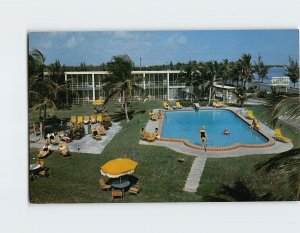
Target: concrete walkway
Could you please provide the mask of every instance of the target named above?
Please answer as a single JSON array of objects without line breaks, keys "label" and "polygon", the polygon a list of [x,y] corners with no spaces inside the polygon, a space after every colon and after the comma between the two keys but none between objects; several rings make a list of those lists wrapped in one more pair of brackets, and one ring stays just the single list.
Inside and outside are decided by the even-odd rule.
[{"label": "concrete walkway", "polygon": [[200,156],[196,157],[193,163],[184,188],[183,190],[187,192],[197,192],[197,190],[199,186],[201,177],[204,170],[205,165],[207,160],[207,156]]}]

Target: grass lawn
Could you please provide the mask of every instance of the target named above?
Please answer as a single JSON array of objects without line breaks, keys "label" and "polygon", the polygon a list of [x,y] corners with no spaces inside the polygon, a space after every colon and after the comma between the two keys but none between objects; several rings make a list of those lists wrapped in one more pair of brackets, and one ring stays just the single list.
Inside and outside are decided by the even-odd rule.
[{"label": "grass lawn", "polygon": [[[107,146],[102,153],[97,155],[91,154],[73,153],[71,158],[61,158],[56,151],[45,159],[46,165],[51,168],[52,175],[47,179],[40,177],[33,181],[29,181],[29,194],[31,203],[68,203],[79,202],[83,203],[106,202],[111,202],[111,197],[109,192],[103,192],[98,185],[98,179],[101,177],[99,167],[109,160],[120,157],[125,154],[130,158],[140,163],[134,173],[143,189],[140,197],[125,195],[125,202],[161,202],[200,201],[207,200],[207,196],[215,196],[222,184],[231,184],[236,180],[241,178],[250,183],[253,188],[259,188],[261,193],[272,191],[273,188],[272,181],[277,178],[264,177],[260,172],[254,172],[253,165],[275,155],[252,155],[235,158],[215,159],[208,159],[206,165],[201,181],[200,187],[197,193],[187,193],[182,190],[194,159],[193,156],[184,155],[163,147],[138,145],[140,127],[143,128],[148,120],[148,111],[154,108],[161,107],[161,102],[150,102],[148,103],[133,103],[135,112],[132,120],[128,123],[122,119],[121,123],[123,128],[112,140]],[[72,115],[81,114],[90,114],[93,108],[92,104],[84,106],[74,106],[72,110],[64,111],[57,111],[58,118],[68,118]],[[285,124],[282,128],[284,133],[295,140],[295,146],[299,146],[299,132]],[[253,107],[254,112],[259,120],[266,122],[268,114],[263,113],[264,107]],[[29,157],[30,163],[34,162],[33,157],[36,157],[37,151],[30,148]],[[185,158],[185,162],[179,165],[177,161],[178,156]],[[116,106],[111,105],[107,108],[110,113],[116,110]],[[31,122],[34,120],[34,117],[30,118]]]}]

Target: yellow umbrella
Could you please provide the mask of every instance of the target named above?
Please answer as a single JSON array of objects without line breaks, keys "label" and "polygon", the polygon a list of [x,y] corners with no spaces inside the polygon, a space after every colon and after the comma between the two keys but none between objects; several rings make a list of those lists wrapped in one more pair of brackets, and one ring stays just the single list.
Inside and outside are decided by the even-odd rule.
[{"label": "yellow umbrella", "polygon": [[126,158],[120,158],[116,159],[109,161],[103,165],[100,169],[102,175],[107,176],[111,178],[116,178],[129,174],[133,173],[135,168],[137,167],[138,163],[130,159]]}]

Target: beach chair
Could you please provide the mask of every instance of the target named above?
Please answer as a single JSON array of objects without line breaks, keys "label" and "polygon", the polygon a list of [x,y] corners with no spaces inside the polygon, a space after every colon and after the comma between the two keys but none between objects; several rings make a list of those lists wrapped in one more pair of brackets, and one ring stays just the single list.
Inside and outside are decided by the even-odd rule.
[{"label": "beach chair", "polygon": [[255,117],[252,110],[250,110],[246,112],[248,118],[252,120],[255,118]]},{"label": "beach chair", "polygon": [[194,108],[196,109],[200,109],[200,107],[199,103],[194,103]]},{"label": "beach chair", "polygon": [[107,184],[106,183],[103,178],[100,178],[98,181],[100,186],[102,190],[107,191],[109,191],[111,189],[111,185]]},{"label": "beach chair", "polygon": [[134,185],[132,186],[131,186],[129,190],[129,194],[133,194],[139,197],[139,193],[140,194],[142,189],[141,188],[139,185]]},{"label": "beach chair", "polygon": [[79,124],[83,124],[83,116],[77,116],[77,123]]},{"label": "beach chair", "polygon": [[88,124],[90,121],[90,117],[88,116],[84,116],[83,121],[84,124]]},{"label": "beach chair", "polygon": [[181,109],[182,107],[181,103],[178,101],[176,101],[176,105],[178,109]]},{"label": "beach chair", "polygon": [[37,161],[36,164],[38,164],[43,167],[45,166],[45,161],[43,160],[39,160],[41,161]]},{"label": "beach chair", "polygon": [[285,142],[290,142],[291,140],[291,139],[283,135],[282,134],[281,130],[279,129],[275,129],[274,132],[275,130],[275,134],[274,138],[277,140]]},{"label": "beach chair", "polygon": [[103,121],[103,119],[102,115],[97,115],[97,119],[96,117],[97,121],[98,123],[99,121],[99,123]]},{"label": "beach chair", "polygon": [[77,117],[75,116],[71,116],[71,123],[74,124],[77,122]]}]

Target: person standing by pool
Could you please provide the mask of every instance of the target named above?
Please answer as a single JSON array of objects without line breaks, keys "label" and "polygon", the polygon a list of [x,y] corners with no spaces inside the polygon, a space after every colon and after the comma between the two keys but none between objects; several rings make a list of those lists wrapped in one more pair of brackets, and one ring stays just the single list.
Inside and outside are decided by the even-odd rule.
[{"label": "person standing by pool", "polygon": [[207,133],[205,129],[205,126],[202,126],[200,132],[199,130],[200,134],[200,138],[202,142],[202,146],[204,146],[206,152],[206,148],[207,144],[206,146],[207,140]]}]

